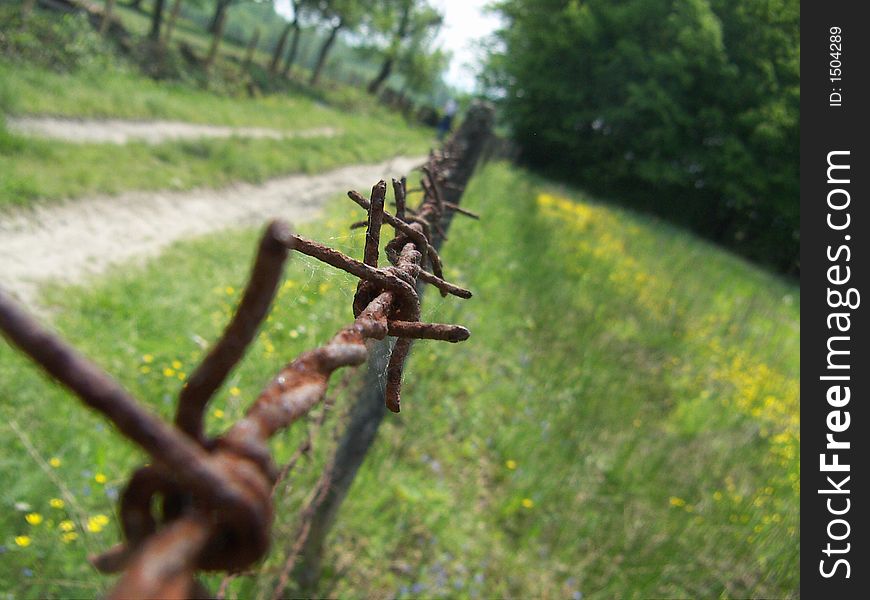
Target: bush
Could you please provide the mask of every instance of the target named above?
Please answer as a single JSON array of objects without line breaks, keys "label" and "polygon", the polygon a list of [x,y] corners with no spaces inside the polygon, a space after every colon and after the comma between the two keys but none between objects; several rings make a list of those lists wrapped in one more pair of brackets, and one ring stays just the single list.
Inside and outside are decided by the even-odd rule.
[{"label": "bush", "polygon": [[754,259],[793,273],[798,268],[799,192],[798,184],[799,108],[799,3],[795,0],[771,3],[760,0],[627,0],[615,3],[604,0],[504,0],[496,5],[508,23],[498,34],[501,44],[491,56],[487,77],[528,163],[580,181],[597,192],[621,196],[627,202],[688,226]]},{"label": "bush", "polygon": [[112,48],[91,26],[86,15],[82,13],[47,14],[36,10],[24,24],[18,6],[5,6],[0,11],[0,22],[6,23],[0,31],[0,55],[16,62],[24,62],[60,72],[86,67],[101,68],[113,62]]}]

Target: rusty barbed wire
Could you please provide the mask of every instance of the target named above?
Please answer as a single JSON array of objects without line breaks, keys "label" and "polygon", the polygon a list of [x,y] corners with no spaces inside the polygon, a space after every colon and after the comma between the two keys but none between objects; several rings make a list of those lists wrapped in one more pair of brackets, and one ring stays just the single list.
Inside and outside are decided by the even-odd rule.
[{"label": "rusty barbed wire", "polygon": [[[292,466],[278,470],[265,442],[309,412],[324,397],[331,374],[341,367],[361,365],[367,358],[366,342],[394,335],[397,339],[387,366],[385,404],[394,413],[400,410],[402,372],[413,339],[425,339],[458,342],[469,338],[469,330],[459,325],[421,322],[418,285],[431,284],[444,295],[471,298],[471,292],[444,280],[442,262],[431,240],[431,233],[444,237],[440,223],[445,210],[478,217],[443,200],[438,187],[446,182],[444,171],[457,161],[447,149],[433,154],[422,168],[424,200],[415,211],[405,207],[406,179],[392,181],[397,215],[385,211],[386,181],[376,183],[368,200],[353,190],[347,195],[367,212],[365,246],[361,262],[327,246],[295,235],[284,221],[271,221],[262,235],[251,274],[239,306],[223,334],[181,390],[174,425],[163,422],[134,399],[119,383],[56,335],[48,331],[0,291],[0,329],[11,342],[90,407],[104,415],[126,436],[149,454],[153,462],[134,471],[118,503],[124,541],[91,561],[103,573],[124,572],[109,597],[180,597],[208,594],[195,580],[196,571],[240,572],[263,556],[269,547],[275,486]],[[242,419],[217,438],[205,438],[202,420],[209,401],[245,353],[274,300],[286,260],[292,251],[303,253],[360,278],[353,302],[354,321],[321,347],[305,352],[285,366],[266,386]],[[392,226],[396,236],[384,246],[389,266],[378,267],[382,225]],[[296,556],[290,551],[276,594],[280,595]],[[299,537],[293,548],[301,547],[307,521],[302,514]],[[329,483],[322,478],[313,494],[322,493]]]}]

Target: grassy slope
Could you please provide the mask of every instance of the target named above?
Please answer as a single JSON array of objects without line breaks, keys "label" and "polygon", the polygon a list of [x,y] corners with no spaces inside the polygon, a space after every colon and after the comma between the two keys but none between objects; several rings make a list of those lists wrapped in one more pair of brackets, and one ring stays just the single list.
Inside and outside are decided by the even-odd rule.
[{"label": "grassy slope", "polygon": [[[455,222],[445,253],[449,276],[477,293],[469,302],[427,296],[429,318],[469,325],[473,338],[462,345],[418,343],[408,369],[402,415],[388,418],[377,447],[363,468],[344,508],[329,551],[323,592],[340,597],[389,596],[648,597],[797,597],[799,545],[799,290],[672,228],[594,204],[576,192],[560,190],[502,166],[492,166],[474,181],[465,203],[485,215],[483,222]],[[106,583],[84,565],[85,547],[107,548],[118,535],[111,501],[129,468],[142,458],[66,396],[43,382],[9,349],[0,345],[1,423],[13,417],[33,442],[36,457],[61,459],[59,468],[40,467],[8,425],[2,425],[2,495],[0,583],[21,596],[91,592]],[[199,350],[194,335],[212,339],[238,295],[256,235],[249,231],[179,244],[143,269],[123,269],[91,288],[49,293],[58,327],[164,414]],[[324,340],[348,318],[352,282],[298,257],[290,266],[280,302],[251,355],[218,398],[212,428],[232,419],[283,359]],[[293,530],[292,516],[317,473],[320,457],[299,472],[283,504],[275,538],[284,546]],[[53,478],[66,485],[82,505],[84,529],[77,540],[59,544],[58,524],[71,508],[53,509],[48,501],[61,495]],[[345,234],[342,226],[354,218],[342,203],[328,220],[304,234],[359,251],[362,238]],[[264,563],[259,583],[239,579],[231,589],[249,598],[270,587],[275,558]],[[88,516],[107,515],[111,523],[98,533],[87,532]],[[275,444],[280,455],[289,454],[296,431]],[[37,511],[44,520],[30,525],[24,516]],[[30,546],[18,547],[15,536],[29,535]]]},{"label": "grassy slope", "polygon": [[179,85],[160,84],[126,71],[111,72],[81,71],[74,74],[59,74],[35,68],[15,67],[0,60],[0,77],[7,86],[11,112],[95,117],[158,118],[224,125],[265,126],[289,131],[329,125],[341,130],[341,134],[331,138],[272,140],[229,139],[170,142],[154,146],[135,142],[121,147],[110,144],[77,145],[15,136],[0,130],[0,170],[5,174],[0,184],[0,207],[99,193],[114,193],[127,189],[187,189],[198,186],[219,187],[235,180],[256,181],[291,172],[313,172],[344,164],[375,161],[402,154],[424,153],[431,142],[430,131],[407,125],[400,117],[369,105],[361,105],[356,112],[344,112],[299,95],[278,95],[261,98],[236,98],[221,96]]},{"label": "grassy slope", "polygon": [[[192,83],[156,81],[138,74],[86,28],[72,37],[94,47],[95,57],[63,73],[20,59],[0,56],[0,196],[0,207],[26,206],[38,200],[53,200],[97,193],[115,193],[128,189],[186,189],[202,186],[219,187],[238,180],[255,182],[289,172],[312,172],[355,162],[373,162],[398,155],[426,153],[432,141],[432,131],[409,124],[401,117],[382,108],[366,94],[333,84],[317,90],[301,88],[265,96],[232,95],[205,90]],[[72,117],[148,119],[167,119],[219,125],[268,127],[286,131],[331,126],[342,132],[334,138],[273,140],[200,140],[166,143],[155,146],[137,143],[120,146],[109,144],[77,145],[10,135],[2,125],[2,112],[13,115],[38,114]],[[240,82],[247,79],[237,66],[226,66],[229,90],[245,88]],[[57,21],[39,13],[42,36]],[[123,10],[130,21],[141,25],[142,15]],[[203,36],[190,30],[185,34],[203,41]]]}]

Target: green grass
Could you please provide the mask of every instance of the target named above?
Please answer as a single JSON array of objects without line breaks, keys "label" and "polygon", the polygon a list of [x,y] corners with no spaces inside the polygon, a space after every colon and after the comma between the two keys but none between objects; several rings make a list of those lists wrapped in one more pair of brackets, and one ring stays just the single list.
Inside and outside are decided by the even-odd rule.
[{"label": "green grass", "polygon": [[348,129],[333,137],[276,140],[243,138],[188,140],[154,145],[131,143],[120,147],[112,144],[92,144],[80,145],[18,137],[0,131],[0,169],[5,173],[0,185],[0,209],[92,194],[113,194],[132,189],[139,190],[190,189],[196,187],[221,187],[236,181],[261,182],[271,177],[291,173],[313,173],[348,164],[373,162],[400,155],[422,155],[430,146],[428,133],[396,124],[392,129],[382,121],[361,121],[346,124]]},{"label": "green grass", "polygon": [[431,131],[407,124],[401,117],[370,105],[349,113],[300,95],[276,95],[258,98],[238,98],[223,96],[178,84],[159,83],[123,70],[112,73],[83,70],[64,74],[0,62],[0,78],[6,87],[3,97],[9,114],[49,114],[65,116],[151,119],[155,118],[221,125],[269,127],[289,131],[328,126],[338,129],[339,135],[333,137],[277,140],[251,139],[210,139],[168,142],[158,145],[132,143],[121,146],[110,144],[72,144],[13,135],[0,127],[0,208],[99,193],[117,193],[124,190],[189,189],[195,187],[219,187],[238,180],[253,182],[292,172],[312,173],[340,165],[381,160],[401,154],[424,154],[432,142]]},{"label": "green grass", "polygon": [[[269,95],[230,93],[235,88],[202,89],[197,81],[158,81],[142,75],[127,61],[116,57],[88,26],[74,19],[54,21],[40,13],[35,34],[13,28],[9,37],[0,40],[0,77],[0,209],[97,193],[116,193],[126,190],[188,189],[194,187],[219,187],[238,180],[253,182],[288,173],[309,173],[356,162],[374,162],[402,154],[424,154],[433,142],[433,131],[406,122],[402,117],[383,108],[363,92],[331,84],[316,90],[286,84],[282,90]],[[341,132],[336,137],[286,140],[218,139],[169,142],[155,146],[141,143],[80,145],[13,135],[3,126],[3,115],[47,115],[69,117],[144,119],[165,119],[204,124],[263,127],[289,131],[329,126]],[[65,44],[77,50],[66,55],[69,64],[60,69],[50,67],[59,50],[39,50]],[[44,44],[40,35],[58,43]],[[238,72],[232,77],[248,77]]]},{"label": "green grass", "polygon": [[[475,291],[469,302],[427,295],[427,318],[468,325],[473,337],[463,344],[417,343],[408,366],[401,415],[389,417],[348,498],[328,547],[321,593],[334,597],[506,597],[593,598],[700,597],[798,597],[799,576],[799,289],[672,227],[597,204],[577,191],[562,189],[503,165],[492,165],[476,177],[463,203],[484,215],[482,222],[455,221],[443,253],[449,278]],[[34,446],[31,454],[9,424],[0,425],[1,543],[0,587],[17,597],[94,595],[109,584],[84,563],[87,550],[105,549],[118,540],[113,498],[131,468],[145,459],[70,397],[44,381],[8,347],[0,346],[1,423],[13,420]],[[188,373],[202,351],[196,340],[214,338],[238,298],[257,235],[249,230],[180,243],[142,268],[123,268],[89,287],[47,290],[46,305],[56,327],[161,414],[169,415],[182,371]],[[213,432],[235,418],[282,361],[327,339],[349,317],[353,281],[330,269],[295,256],[273,314],[251,352],[216,399],[208,425]],[[275,532],[278,549],[291,543],[295,516],[331,443],[321,436],[313,462],[303,464],[282,500]],[[343,202],[303,234],[360,253],[362,233],[346,234],[345,225],[359,216]],[[49,500],[62,497],[57,484],[66,485],[82,508],[79,538],[64,545],[57,524],[79,511],[53,508]],[[229,589],[240,597],[254,598],[272,587],[278,555],[264,561],[258,578],[239,578]],[[275,453],[285,458],[302,432],[300,426],[274,442]],[[110,520],[100,532],[87,532],[87,522],[99,513]],[[35,512],[43,518],[36,526],[25,519]],[[18,546],[15,536],[27,536],[28,546]]]},{"label": "green grass", "polygon": [[[114,65],[111,70],[82,68],[72,72],[57,72],[49,69],[19,64],[0,58],[0,71],[6,90],[5,108],[9,114],[39,114],[69,117],[106,117],[140,119],[167,119],[206,124],[291,128],[330,124],[341,115],[351,121],[351,116],[330,108],[327,104],[302,95],[278,94],[260,97],[236,96],[216,93],[180,82],[157,81],[141,75],[122,65]],[[377,109],[370,103],[358,107],[366,116]]]}]

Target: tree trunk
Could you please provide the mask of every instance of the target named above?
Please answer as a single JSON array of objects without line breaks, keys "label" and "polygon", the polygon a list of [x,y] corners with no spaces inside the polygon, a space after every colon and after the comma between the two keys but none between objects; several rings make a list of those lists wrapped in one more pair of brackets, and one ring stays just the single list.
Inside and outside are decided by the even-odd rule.
[{"label": "tree trunk", "polygon": [[156,42],[158,41],[162,23],[164,6],[165,0],[155,0],[155,2],[152,14],[151,25],[148,38]]},{"label": "tree trunk", "polygon": [[332,28],[329,35],[320,50],[316,64],[311,76],[310,85],[315,86],[318,82],[326,61],[327,56],[336,38],[339,31],[343,26],[343,20],[339,20],[338,24]]},{"label": "tree trunk", "polygon": [[406,2],[403,7],[399,25],[395,33],[386,57],[378,74],[371,82],[367,89],[370,94],[377,94],[383,84],[391,74],[396,57],[398,55],[402,42],[407,35],[411,16],[412,2]]},{"label": "tree trunk", "polygon": [[203,68],[207,71],[211,68],[217,56],[218,50],[221,42],[226,20],[226,12],[225,10],[220,13],[219,19],[216,24],[216,28],[208,54]]},{"label": "tree trunk", "polygon": [[217,30],[219,21],[223,18],[229,5],[231,0],[217,0],[215,7],[215,11],[211,19],[207,28],[207,32],[214,34]]},{"label": "tree trunk", "polygon": [[376,94],[387,79],[391,74],[394,62],[394,57],[390,54],[384,61],[378,74],[370,83],[367,88],[367,89],[370,94]]},{"label": "tree trunk", "polygon": [[178,16],[179,16],[182,0],[175,0],[171,10],[169,19],[163,33],[160,44],[165,47],[169,44],[172,35],[174,31]]},{"label": "tree trunk", "polygon": [[283,55],[285,44],[290,32],[293,27],[293,23],[287,23],[281,34],[273,53],[272,59],[269,66],[269,73],[273,74],[277,71],[278,65]]},{"label": "tree trunk", "polygon": [[104,35],[108,30],[109,26],[116,1],[117,0],[107,0],[104,11],[99,30],[100,35]]},{"label": "tree trunk", "polygon": [[291,40],[291,45],[284,64],[282,76],[287,77],[291,68],[295,61],[298,50],[301,32],[301,28],[297,18],[295,18],[292,24],[293,30],[293,36]]},{"label": "tree trunk", "polygon": [[255,27],[254,31],[247,47],[244,62],[244,68],[247,69],[250,67],[253,61],[253,56],[258,44],[260,36],[260,27]]}]

